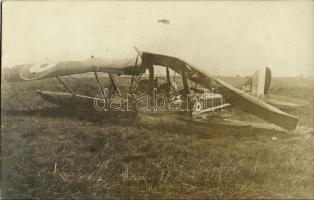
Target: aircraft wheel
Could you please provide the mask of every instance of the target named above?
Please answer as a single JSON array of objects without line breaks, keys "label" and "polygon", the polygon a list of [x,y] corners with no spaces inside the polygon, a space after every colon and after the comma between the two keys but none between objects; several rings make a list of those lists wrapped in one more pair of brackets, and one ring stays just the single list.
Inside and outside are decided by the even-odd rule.
[{"label": "aircraft wheel", "polygon": [[196,101],[193,105],[193,112],[200,112],[203,108],[202,103],[200,101]]}]

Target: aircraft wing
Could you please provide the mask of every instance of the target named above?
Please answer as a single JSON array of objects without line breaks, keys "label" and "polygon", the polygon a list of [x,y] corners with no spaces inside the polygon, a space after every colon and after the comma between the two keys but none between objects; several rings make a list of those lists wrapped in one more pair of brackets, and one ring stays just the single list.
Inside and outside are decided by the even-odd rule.
[{"label": "aircraft wing", "polygon": [[91,58],[86,60],[80,61],[73,61],[53,63],[28,64],[24,65],[19,65],[15,66],[8,71],[5,76],[5,79],[12,82],[25,81],[36,80],[55,77],[62,76],[66,76],[76,74],[80,74],[88,72],[101,72],[122,75],[120,74],[131,75],[135,75],[142,70],[140,64],[135,68],[135,59],[111,59],[95,58]]},{"label": "aircraft wing", "polygon": [[266,103],[255,97],[251,96],[227,83],[196,67],[178,58],[174,57],[146,52],[141,52],[142,61],[144,65],[159,65],[168,67],[172,69],[177,73],[181,74],[182,70],[186,71],[187,78],[197,83],[206,88],[211,89],[211,87],[216,86],[221,94],[227,97],[232,104],[240,108],[241,110],[259,117],[267,121],[275,124],[285,129],[289,130],[293,130],[297,127],[298,119],[294,116],[290,115],[284,112],[273,106]]}]

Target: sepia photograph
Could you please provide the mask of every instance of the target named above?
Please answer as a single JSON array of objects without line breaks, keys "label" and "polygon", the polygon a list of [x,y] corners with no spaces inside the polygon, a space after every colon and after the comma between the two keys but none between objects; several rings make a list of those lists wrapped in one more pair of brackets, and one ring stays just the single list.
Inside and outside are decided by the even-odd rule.
[{"label": "sepia photograph", "polygon": [[314,199],[314,1],[146,1],[61,1],[6,0],[1,3],[1,178],[0,199],[243,199]]}]

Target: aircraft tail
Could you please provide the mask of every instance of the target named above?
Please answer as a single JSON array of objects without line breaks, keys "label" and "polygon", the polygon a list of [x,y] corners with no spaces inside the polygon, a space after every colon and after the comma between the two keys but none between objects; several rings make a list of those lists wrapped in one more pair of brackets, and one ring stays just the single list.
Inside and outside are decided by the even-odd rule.
[{"label": "aircraft tail", "polygon": [[248,92],[252,95],[258,97],[262,97],[267,94],[268,91],[270,87],[271,81],[271,70],[267,67],[263,67],[255,72],[251,78],[250,78],[241,86],[244,91]]},{"label": "aircraft tail", "polygon": [[250,95],[260,98],[261,98],[267,103],[281,109],[295,109],[303,107],[309,104],[309,102],[305,100],[275,95],[267,95],[267,93],[270,87],[271,81],[271,70],[267,67],[263,67],[255,72],[252,77],[251,77],[241,86],[243,91],[250,93]]}]

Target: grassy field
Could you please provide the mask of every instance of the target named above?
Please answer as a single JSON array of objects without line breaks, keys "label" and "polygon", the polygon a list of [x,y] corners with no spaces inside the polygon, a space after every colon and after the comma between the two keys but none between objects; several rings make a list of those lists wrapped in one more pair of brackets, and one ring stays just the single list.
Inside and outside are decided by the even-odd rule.
[{"label": "grassy field", "polygon": [[[84,115],[78,117],[42,100],[35,92],[38,89],[53,91],[64,91],[62,85],[53,80],[9,84],[2,80],[1,91],[1,136],[2,198],[70,198],[117,199],[140,198],[169,199],[186,198],[190,199],[211,198],[314,198],[314,132],[308,128],[314,128],[314,80],[303,78],[274,78],[270,92],[274,94],[303,98],[309,100],[311,104],[300,112],[300,126],[296,132],[282,133],[271,131],[257,131],[249,129],[231,129],[195,125],[178,121],[171,121],[167,118],[153,119],[146,117],[134,124],[123,121],[108,121],[98,122],[86,120]],[[87,79],[75,80],[65,79],[78,92],[91,95],[98,93],[95,81]],[[235,84],[241,83],[241,78],[223,77],[226,81]],[[124,85],[127,80],[120,80]]]}]

